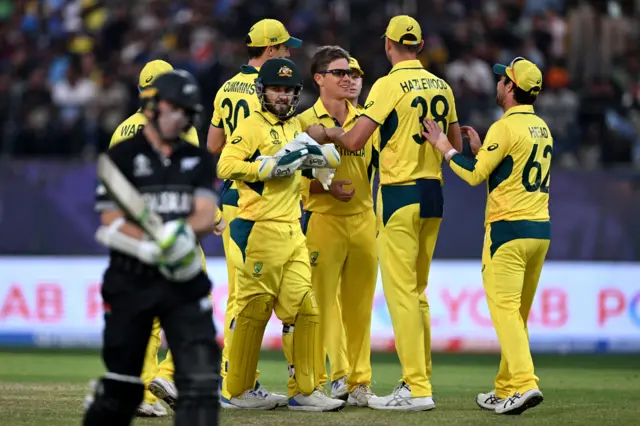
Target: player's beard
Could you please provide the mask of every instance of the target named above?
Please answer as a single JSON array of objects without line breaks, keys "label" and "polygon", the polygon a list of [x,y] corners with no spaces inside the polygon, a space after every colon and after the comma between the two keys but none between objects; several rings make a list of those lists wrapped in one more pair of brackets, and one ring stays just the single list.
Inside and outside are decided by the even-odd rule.
[{"label": "player's beard", "polygon": [[291,109],[292,103],[292,99],[289,99],[286,101],[277,100],[275,103],[265,103],[265,108],[270,112],[276,116],[280,118],[286,117]]},{"label": "player's beard", "polygon": [[496,103],[499,107],[503,108],[504,103],[503,99],[504,97],[500,90],[498,90],[496,96]]}]

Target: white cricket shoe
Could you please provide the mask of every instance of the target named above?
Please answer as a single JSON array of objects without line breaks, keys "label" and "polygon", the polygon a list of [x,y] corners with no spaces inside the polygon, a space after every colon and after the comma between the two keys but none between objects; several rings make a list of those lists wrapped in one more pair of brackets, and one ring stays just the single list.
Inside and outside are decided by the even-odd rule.
[{"label": "white cricket shoe", "polygon": [[376,396],[367,385],[361,384],[356,387],[353,392],[350,392],[348,396],[347,403],[350,406],[367,407],[371,398]]},{"label": "white cricket shoe", "polygon": [[324,412],[339,411],[344,408],[346,404],[344,400],[330,398],[323,393],[316,389],[314,392],[309,395],[305,395],[300,393],[288,400],[288,408],[293,411]]},{"label": "white cricket shoe", "polygon": [[257,381],[255,391],[259,394],[263,396],[267,401],[275,402],[277,407],[283,407],[287,406],[289,398],[287,396],[268,391],[268,390],[260,385]]},{"label": "white cricket shoe", "polygon": [[425,397],[412,397],[410,387],[405,382],[401,382],[389,396],[379,397],[375,396],[368,399],[368,406],[373,409],[382,410],[413,411],[427,411],[435,408],[435,404],[433,399],[431,396]]},{"label": "white cricket shoe", "polygon": [[505,400],[496,396],[495,390],[488,393],[481,393],[477,395],[476,400],[477,405],[482,409],[494,411],[496,407],[505,402]]},{"label": "white cricket shoe", "polygon": [[347,400],[349,394],[348,389],[347,382],[346,378],[348,377],[344,376],[339,379],[331,382],[331,398],[345,400]]},{"label": "white cricket shoe", "polygon": [[500,414],[518,415],[530,408],[536,407],[538,405],[543,401],[543,396],[539,389],[533,389],[528,391],[521,395],[521,394],[517,392],[513,395],[504,400],[504,402],[495,408],[495,413]]},{"label": "white cricket shoe", "polygon": [[154,378],[150,383],[148,387],[149,390],[153,395],[167,403],[174,410],[178,398],[177,389],[174,383],[170,381],[163,378]]},{"label": "white cricket shoe", "polygon": [[160,417],[167,416],[167,412],[165,408],[161,404],[158,400],[155,404],[151,404],[146,402],[142,402],[136,410],[136,416],[141,417]]},{"label": "white cricket shoe", "polygon": [[277,402],[272,399],[268,400],[265,395],[253,389],[250,389],[239,396],[228,399],[224,397],[221,397],[220,402],[222,408],[233,409],[258,410],[274,410],[277,406]]}]

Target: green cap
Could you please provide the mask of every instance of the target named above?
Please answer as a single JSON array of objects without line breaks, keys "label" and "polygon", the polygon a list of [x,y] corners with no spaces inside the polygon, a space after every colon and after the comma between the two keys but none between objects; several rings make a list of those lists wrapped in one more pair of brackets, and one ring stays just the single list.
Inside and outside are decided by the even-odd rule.
[{"label": "green cap", "polygon": [[296,87],[302,85],[302,77],[297,67],[293,61],[285,58],[274,58],[266,61],[260,69],[258,77],[259,82],[264,86],[275,86]]}]

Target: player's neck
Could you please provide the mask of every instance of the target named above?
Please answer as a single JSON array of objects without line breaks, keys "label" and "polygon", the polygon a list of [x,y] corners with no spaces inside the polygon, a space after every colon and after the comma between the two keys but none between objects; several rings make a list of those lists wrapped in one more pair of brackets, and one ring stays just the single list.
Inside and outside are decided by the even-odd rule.
[{"label": "player's neck", "polygon": [[517,106],[522,105],[513,100],[514,99],[509,99],[508,101],[507,99],[503,105],[503,112],[505,113],[510,109]]},{"label": "player's neck", "polygon": [[324,106],[329,114],[334,118],[338,120],[342,125],[347,118],[348,112],[348,108],[345,99],[340,99],[332,98],[328,96],[321,93],[320,97]]},{"label": "player's neck", "polygon": [[392,66],[396,66],[398,63],[406,61],[417,60],[417,56],[413,53],[403,53],[397,52],[391,56],[391,62]]},{"label": "player's neck", "polygon": [[253,58],[248,61],[247,65],[255,68],[259,68],[263,66],[263,64],[267,61],[260,58]]},{"label": "player's neck", "polygon": [[358,106],[358,98],[354,98],[356,99],[347,99],[348,102],[355,108],[359,107]]},{"label": "player's neck", "polygon": [[151,146],[154,148],[164,156],[169,157],[172,153],[173,149],[171,144],[163,140],[161,136],[157,130],[153,125],[146,125],[143,129],[143,134]]}]

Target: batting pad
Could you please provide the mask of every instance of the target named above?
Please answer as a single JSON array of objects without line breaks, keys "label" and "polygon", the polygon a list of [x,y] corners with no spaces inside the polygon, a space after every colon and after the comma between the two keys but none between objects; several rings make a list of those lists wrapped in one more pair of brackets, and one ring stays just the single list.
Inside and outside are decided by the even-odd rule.
[{"label": "batting pad", "polygon": [[293,364],[295,371],[295,378],[301,392],[306,395],[312,394],[319,382],[320,367],[318,364],[320,358],[317,354],[322,353],[323,349],[320,343],[319,328],[320,317],[318,305],[315,299],[313,292],[309,291],[305,296],[303,300],[294,326],[293,337]]},{"label": "batting pad", "polygon": [[266,326],[272,314],[275,298],[270,295],[265,294],[255,296],[247,303],[242,311],[234,318],[231,342],[231,347],[229,353],[229,366],[226,381],[227,390],[231,396],[239,396],[254,386],[260,350]]}]

